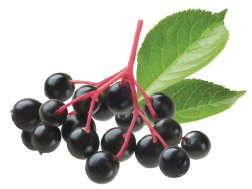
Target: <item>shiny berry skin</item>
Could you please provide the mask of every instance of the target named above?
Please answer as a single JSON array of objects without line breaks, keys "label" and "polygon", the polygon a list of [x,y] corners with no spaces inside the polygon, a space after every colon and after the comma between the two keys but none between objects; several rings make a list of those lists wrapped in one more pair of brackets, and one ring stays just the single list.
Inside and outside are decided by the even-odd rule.
[{"label": "shiny berry skin", "polygon": [[40,152],[43,153],[49,153],[55,150],[56,150],[60,143],[61,139],[61,133],[59,128],[50,126],[42,125],[40,125],[34,130],[31,137],[33,146]]},{"label": "shiny berry skin", "polygon": [[[90,107],[91,102],[91,98],[85,98],[73,104],[73,109],[78,113],[83,115],[87,115]],[[72,99],[74,100],[75,99],[89,92],[97,90],[97,88],[95,86],[91,85],[83,85],[75,91]],[[102,98],[104,98],[104,94],[103,92],[98,96],[98,100],[95,103],[94,110],[93,108],[93,113],[95,113],[99,108],[101,106]]]},{"label": "shiny berry skin", "polygon": [[185,140],[181,142],[181,146],[188,154],[191,159],[195,159],[195,160],[203,158],[208,155],[209,152],[211,148],[211,143],[208,137],[203,133],[199,131],[192,131],[188,133],[183,137],[187,140]]},{"label": "shiny berry skin", "polygon": [[[70,134],[74,129],[78,127],[82,127],[82,128],[86,126],[87,118],[87,116],[83,115],[79,115],[75,113],[67,117],[67,118],[65,122],[62,126],[61,129],[62,137],[66,142]],[[92,118],[91,120],[90,127],[90,128],[96,131],[96,125]]]},{"label": "shiny berry skin", "polygon": [[66,108],[61,114],[57,114],[56,112],[60,107],[64,106],[64,103],[60,101],[55,99],[51,99],[42,104],[39,110],[39,115],[41,119],[42,122],[49,126],[53,126],[57,127],[63,124],[66,120],[68,114],[68,110]]},{"label": "shiny berry skin", "polygon": [[[116,115],[115,116],[115,120],[118,126],[123,128],[128,129],[130,125],[133,118],[133,112],[131,112],[135,110],[132,110],[124,114]],[[142,116],[138,116],[136,120],[133,128],[132,131],[134,133],[142,129],[143,128],[145,123],[141,117]]]},{"label": "shiny berry skin", "polygon": [[179,144],[181,140],[183,131],[179,123],[172,119],[164,118],[165,119],[160,119],[158,122],[157,121],[153,127],[159,134],[162,137],[169,147]]},{"label": "shiny berry skin", "polygon": [[102,98],[101,106],[99,107],[98,111],[93,114],[92,117],[97,120],[102,121],[106,121],[112,118],[115,114],[108,109],[106,101],[106,95],[108,88],[105,90],[104,91],[104,98]]},{"label": "shiny berry skin", "polygon": [[[104,151],[109,151],[115,155],[119,152],[124,142],[124,137],[123,135],[127,133],[127,129],[122,128],[118,127],[114,127],[116,128],[112,128],[106,132],[103,136],[101,140],[101,149]],[[124,151],[122,155],[120,156],[119,161],[122,162],[130,158],[133,154],[135,150],[136,146],[136,141],[135,137],[133,133],[131,133],[131,136],[128,143],[127,147]]]},{"label": "shiny berry skin", "polygon": [[122,114],[126,113],[132,109],[134,108],[133,101],[130,86],[128,82],[126,81],[123,87],[120,82],[117,82],[112,85],[107,92],[106,97],[107,105],[110,111],[114,113],[115,114]]},{"label": "shiny berry skin", "polygon": [[[172,99],[163,93],[161,92],[156,92],[151,95],[152,101],[151,103],[154,110],[156,114],[158,119],[167,118],[173,119],[175,117],[176,109],[175,103],[174,103]],[[150,121],[153,122],[155,121],[150,112],[148,107],[146,103],[145,102],[144,109],[145,114]]]},{"label": "shiny berry skin", "polygon": [[147,135],[142,138],[142,139],[138,141],[135,152],[135,155],[138,162],[143,166],[147,168],[154,168],[158,166],[159,157],[161,153],[164,149],[164,147],[160,141],[158,139],[156,143],[153,143],[153,139],[151,135]]},{"label": "shiny berry skin", "polygon": [[68,81],[73,79],[67,74],[63,73],[55,73],[47,78],[44,85],[44,90],[45,96],[46,96],[50,99],[55,99],[59,100],[63,102],[69,99],[72,95],[75,89],[75,85],[74,84],[70,84]]},{"label": "shiny berry skin", "polygon": [[37,151],[37,150],[33,145],[31,140],[32,132],[22,131],[21,136],[22,141],[25,146],[29,149],[33,151]]},{"label": "shiny berry skin", "polygon": [[97,152],[92,155],[87,159],[85,167],[85,171],[89,179],[94,182],[98,184],[104,184],[108,183],[113,180],[116,176],[119,170],[119,162],[114,158],[112,153],[108,151],[101,151]]},{"label": "shiny berry skin", "polygon": [[99,138],[97,134],[94,130],[90,129],[90,132],[88,133],[85,131],[80,127],[78,127],[71,132],[67,141],[67,146],[68,150],[72,156],[78,159],[82,159],[82,160],[86,159],[97,151],[99,147]]},{"label": "shiny berry skin", "polygon": [[182,148],[178,147],[171,147],[164,149],[160,156],[159,161],[159,167],[162,173],[166,176],[172,178],[180,177],[184,175],[188,170],[190,166],[190,159],[188,155]]},{"label": "shiny berry skin", "polygon": [[12,119],[14,123],[19,129],[30,132],[32,131],[38,126],[42,124],[39,114],[39,109],[42,104],[38,101],[34,99],[28,98],[24,98],[26,99],[19,100],[14,106],[12,110]]}]

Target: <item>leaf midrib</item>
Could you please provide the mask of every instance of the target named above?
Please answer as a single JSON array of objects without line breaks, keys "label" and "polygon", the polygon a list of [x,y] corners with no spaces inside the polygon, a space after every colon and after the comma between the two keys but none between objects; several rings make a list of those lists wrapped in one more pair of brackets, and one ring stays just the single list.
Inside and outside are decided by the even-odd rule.
[{"label": "leaf midrib", "polygon": [[[149,90],[149,88],[153,86],[157,81],[158,80],[172,67],[175,63],[177,63],[178,60],[187,53],[188,49],[189,49],[200,40],[209,29],[219,20],[217,19],[216,20],[216,21],[211,24],[201,35],[200,38],[190,45],[189,46],[184,52],[182,55],[178,56],[176,60],[165,70],[164,71],[164,72],[160,74],[160,76],[153,81],[149,86],[149,87],[146,88],[145,91]],[[142,98],[144,96],[142,95],[140,96],[139,96],[138,100]],[[217,17],[219,18],[221,16]],[[162,49],[163,51],[163,48]]]}]

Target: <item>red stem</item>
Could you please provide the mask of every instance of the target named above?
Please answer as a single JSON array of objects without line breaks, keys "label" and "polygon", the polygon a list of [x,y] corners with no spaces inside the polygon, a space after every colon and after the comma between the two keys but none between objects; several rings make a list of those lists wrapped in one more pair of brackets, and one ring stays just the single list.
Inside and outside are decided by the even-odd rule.
[{"label": "red stem", "polygon": [[140,91],[145,99],[146,99],[146,103],[152,115],[152,116],[154,119],[155,121],[157,118],[157,116],[153,108],[151,103],[152,99],[152,98],[147,95],[147,94],[136,81],[134,78],[134,83]]},{"label": "red stem", "polygon": [[92,100],[90,106],[89,113],[88,114],[88,118],[86,123],[86,127],[84,129],[88,134],[90,131],[90,127],[91,119],[92,115],[96,100],[99,95],[99,93],[96,93],[92,98]]},{"label": "red stem", "polygon": [[68,113],[68,117],[69,116],[73,114],[77,112],[76,111],[72,111]]},{"label": "red stem", "polygon": [[69,80],[67,81],[71,84],[87,84],[94,85],[94,87],[97,83],[89,81],[77,80]]}]

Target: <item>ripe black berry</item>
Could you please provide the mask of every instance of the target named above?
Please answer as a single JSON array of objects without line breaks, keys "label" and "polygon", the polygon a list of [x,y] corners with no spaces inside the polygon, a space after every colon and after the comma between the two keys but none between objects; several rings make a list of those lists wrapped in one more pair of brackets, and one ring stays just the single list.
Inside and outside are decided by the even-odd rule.
[{"label": "ripe black berry", "polygon": [[128,82],[126,81],[123,87],[120,82],[117,82],[112,85],[107,92],[107,94],[106,99],[109,110],[115,114],[123,114],[129,111],[133,108],[133,101],[130,86]]},{"label": "ripe black berry", "polygon": [[67,141],[67,146],[68,150],[73,157],[80,159],[85,159],[89,157],[89,156],[93,154],[98,150],[99,146],[99,138],[97,134],[94,130],[90,129],[90,132],[88,133],[85,131],[80,127],[79,127],[75,129],[74,129],[69,136],[69,137]]},{"label": "ripe black berry", "polygon": [[56,150],[60,143],[61,139],[61,135],[60,130],[59,128],[50,126],[40,125],[34,130],[31,137],[33,146],[40,152],[45,153],[49,153],[55,150]]},{"label": "ripe black berry", "polygon": [[[85,98],[73,104],[73,109],[78,113],[83,115],[87,115],[90,107],[91,102],[91,98]],[[75,91],[72,99],[75,99],[89,92],[94,91],[97,89],[95,86],[91,85],[83,85]],[[102,92],[98,97],[97,101],[95,103],[94,110],[93,108],[93,113],[95,113],[99,108],[101,106],[102,98],[104,98],[104,93]]]},{"label": "ripe black berry", "polygon": [[[118,126],[123,128],[128,129],[130,125],[133,118],[133,112],[132,112],[133,110],[130,111],[124,114],[115,115],[115,120]],[[134,132],[134,133],[142,129],[143,128],[145,123],[141,117],[142,116],[138,116],[135,122],[132,132]]]},{"label": "ripe black berry", "polygon": [[182,148],[178,147],[171,147],[164,149],[160,156],[159,161],[159,167],[163,174],[168,177],[173,178],[180,177],[184,175],[188,170],[190,166],[190,159],[188,155]]},{"label": "ripe black berry", "polygon": [[51,99],[42,104],[39,110],[39,115],[43,123],[44,123],[50,126],[55,126],[57,127],[64,123],[66,119],[68,114],[68,110],[66,108],[61,114],[57,114],[56,111],[61,107],[65,104],[64,103],[60,101],[55,99]]},{"label": "ripe black berry", "polygon": [[182,137],[182,129],[179,123],[172,119],[164,118],[155,123],[155,124],[153,127],[159,134],[162,137],[169,147],[172,146],[179,144]]},{"label": "ripe black berry", "polygon": [[[70,134],[74,129],[78,127],[82,127],[82,128],[86,126],[87,118],[87,116],[85,115],[79,115],[76,113],[67,117],[67,118],[64,124],[62,125],[61,129],[62,137],[66,142]],[[91,120],[90,127],[90,128],[96,131],[96,125],[92,118]]]},{"label": "ripe black berry", "polygon": [[101,106],[99,107],[98,111],[93,114],[92,117],[97,120],[102,121],[106,121],[112,118],[115,114],[110,111],[107,106],[106,97],[106,95],[108,88],[105,90],[104,91],[104,98],[102,98]]},{"label": "ripe black berry", "polygon": [[199,159],[203,158],[208,155],[209,152],[211,148],[211,143],[208,137],[203,133],[199,131],[191,131],[184,136],[185,140],[181,142],[181,146],[188,154],[190,158],[195,159]]},{"label": "ripe black berry", "polygon": [[[175,117],[176,109],[175,103],[174,103],[172,99],[163,93],[159,92],[158,92],[151,94],[152,101],[151,103],[154,110],[156,114],[158,119],[164,118],[168,118],[172,119]],[[145,114],[149,120],[153,122],[155,121],[151,114],[151,113],[146,103],[145,102],[144,109]]]},{"label": "ripe black berry", "polygon": [[135,152],[135,155],[138,162],[143,166],[147,168],[153,168],[158,166],[159,157],[161,153],[164,149],[164,147],[160,141],[158,139],[156,143],[153,143],[153,139],[151,135],[147,135],[142,138],[142,139],[138,141]]},{"label": "ripe black berry", "polygon": [[42,124],[41,120],[39,116],[39,109],[41,105],[42,104],[38,101],[34,99],[28,98],[20,100],[14,105],[14,106],[12,110],[12,119],[14,123],[18,128],[22,130],[31,132],[32,131],[38,126]]},{"label": "ripe black berry", "polygon": [[63,102],[69,99],[72,95],[74,91],[75,87],[75,85],[74,84],[70,84],[68,81],[73,79],[67,74],[63,73],[55,73],[47,78],[46,82],[45,80],[44,89],[45,95],[50,99],[57,99]]},{"label": "ripe black berry", "polygon": [[37,151],[37,150],[33,145],[31,140],[32,132],[22,131],[21,136],[22,141],[25,146],[29,149],[33,151]]},{"label": "ripe black berry", "polygon": [[100,184],[104,184],[109,182],[113,180],[117,174],[119,170],[119,162],[114,158],[112,153],[108,151],[100,151],[95,153],[88,158],[86,162],[85,169],[86,173],[90,180],[91,180],[96,183]]},{"label": "ripe black berry", "polygon": [[[126,133],[127,133],[127,129],[122,128],[118,127],[116,127],[107,131],[103,136],[101,142],[101,149],[104,151],[109,151],[115,155],[119,152],[124,142],[124,138],[125,139],[123,135]],[[131,133],[130,140],[129,140],[127,148],[126,148],[121,156],[120,155],[119,161],[121,162],[126,160],[130,158],[133,154],[135,150],[136,146],[136,141],[135,137],[133,133]]]}]

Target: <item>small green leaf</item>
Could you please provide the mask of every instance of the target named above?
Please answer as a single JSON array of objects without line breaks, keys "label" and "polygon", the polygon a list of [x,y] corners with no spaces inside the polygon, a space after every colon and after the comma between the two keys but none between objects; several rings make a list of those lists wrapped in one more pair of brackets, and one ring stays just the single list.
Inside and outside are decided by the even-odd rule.
[{"label": "small green leaf", "polygon": [[[138,64],[137,67],[137,81],[144,90],[150,95],[154,92],[160,91],[198,71],[210,63],[223,49],[228,41],[229,33],[226,29],[223,22],[227,9],[226,9],[219,13],[212,14],[212,12],[201,10],[193,10],[189,9],[169,16],[162,20],[152,29],[147,34],[138,52],[137,57]],[[143,98],[139,90],[138,91],[138,99],[142,100]]]},{"label": "small green leaf", "polygon": [[176,113],[175,120],[180,123],[184,123],[198,120],[217,114],[226,110],[232,106],[238,99],[246,93],[246,91],[232,91],[224,87],[210,82],[198,79],[184,79],[162,91],[163,92],[172,98],[176,105]]}]

